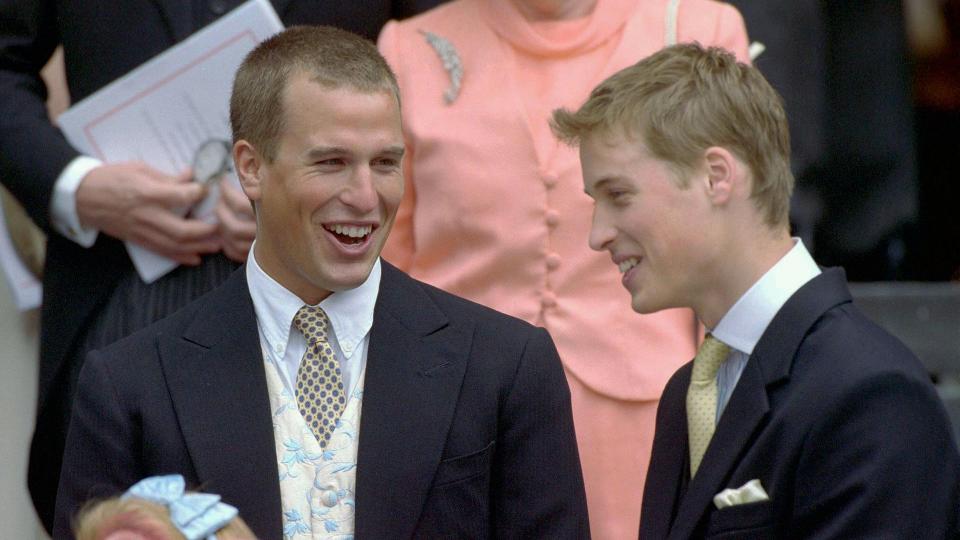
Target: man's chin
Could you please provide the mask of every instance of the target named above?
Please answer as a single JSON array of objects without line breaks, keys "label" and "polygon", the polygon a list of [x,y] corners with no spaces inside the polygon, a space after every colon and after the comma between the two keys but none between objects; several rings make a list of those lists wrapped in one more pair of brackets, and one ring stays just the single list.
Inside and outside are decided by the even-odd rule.
[{"label": "man's chin", "polygon": [[374,261],[349,265],[345,268],[339,268],[335,274],[329,276],[330,290],[334,292],[340,292],[356,288],[362,285],[368,278],[373,268],[375,260]]},{"label": "man's chin", "polygon": [[631,306],[634,311],[640,314],[648,314],[656,312],[666,308],[658,302],[654,302],[647,298],[639,298],[634,296],[631,302]]}]

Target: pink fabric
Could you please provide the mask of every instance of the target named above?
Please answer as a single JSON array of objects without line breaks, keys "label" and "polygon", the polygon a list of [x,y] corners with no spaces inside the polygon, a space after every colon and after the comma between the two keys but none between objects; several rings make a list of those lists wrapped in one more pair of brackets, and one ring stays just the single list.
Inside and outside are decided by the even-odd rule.
[{"label": "pink fabric", "polygon": [[[405,198],[384,256],[419,279],[547,328],[558,345],[571,388],[579,446],[594,538],[636,538],[640,503],[652,439],[656,404],[669,375],[694,356],[699,330],[690,310],[671,310],[649,315],[634,314],[617,270],[607,254],[592,252],[587,245],[592,206],[583,189],[577,150],[558,144],[548,129],[548,114],[557,107],[577,108],[601,80],[664,46],[666,0],[599,0],[591,17],[566,23],[528,24],[508,0],[455,0],[417,17],[385,26],[378,45],[399,77],[407,145]],[[678,15],[678,40],[726,47],[747,61],[747,37],[740,14],[731,6],[708,0],[683,0]],[[421,31],[442,37],[453,44],[465,69],[460,94],[451,105],[442,98],[451,80],[440,59]]]}]

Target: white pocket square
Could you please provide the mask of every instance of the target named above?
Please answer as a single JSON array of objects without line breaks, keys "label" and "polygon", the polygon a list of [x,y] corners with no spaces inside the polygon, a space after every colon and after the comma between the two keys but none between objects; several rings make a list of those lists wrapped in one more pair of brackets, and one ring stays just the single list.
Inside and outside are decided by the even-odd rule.
[{"label": "white pocket square", "polygon": [[719,510],[727,507],[769,500],[770,498],[762,486],[759,479],[753,479],[745,484],[741,487],[736,489],[730,488],[724,490],[714,496],[713,501],[715,505]]}]

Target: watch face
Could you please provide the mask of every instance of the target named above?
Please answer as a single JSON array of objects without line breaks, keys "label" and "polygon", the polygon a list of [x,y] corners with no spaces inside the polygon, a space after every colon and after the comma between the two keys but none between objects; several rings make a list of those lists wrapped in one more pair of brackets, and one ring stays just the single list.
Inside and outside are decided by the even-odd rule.
[{"label": "watch face", "polygon": [[193,166],[194,180],[198,182],[206,184],[215,179],[230,169],[231,162],[230,149],[229,143],[220,139],[209,139],[199,146],[194,156]]}]

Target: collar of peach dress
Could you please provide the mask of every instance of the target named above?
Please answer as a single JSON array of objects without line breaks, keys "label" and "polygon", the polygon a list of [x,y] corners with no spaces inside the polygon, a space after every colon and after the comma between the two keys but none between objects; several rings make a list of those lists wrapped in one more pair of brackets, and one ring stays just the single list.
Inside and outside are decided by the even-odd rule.
[{"label": "collar of peach dress", "polygon": [[534,55],[551,56],[560,56],[597,47],[623,28],[635,9],[638,0],[597,0],[592,12],[587,16],[573,19],[552,21],[530,21],[524,16],[515,3],[523,0],[478,0],[481,12],[492,30],[501,38],[517,48]]}]

